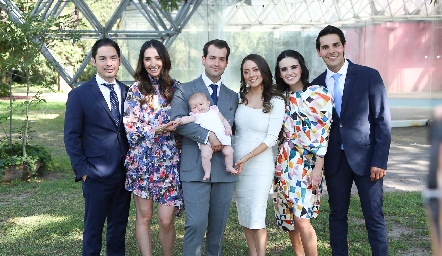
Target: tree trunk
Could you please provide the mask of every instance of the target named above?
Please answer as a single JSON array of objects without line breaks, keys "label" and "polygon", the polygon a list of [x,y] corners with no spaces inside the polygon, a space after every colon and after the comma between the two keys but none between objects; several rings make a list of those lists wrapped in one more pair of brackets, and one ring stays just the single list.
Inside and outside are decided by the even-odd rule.
[{"label": "tree trunk", "polygon": [[23,70],[26,70],[24,74],[26,75],[26,90],[25,109],[25,119],[23,125],[22,144],[22,155],[27,157],[26,148],[28,136],[29,124],[29,109],[30,101],[29,97],[30,81],[30,76],[28,68],[24,68]]}]

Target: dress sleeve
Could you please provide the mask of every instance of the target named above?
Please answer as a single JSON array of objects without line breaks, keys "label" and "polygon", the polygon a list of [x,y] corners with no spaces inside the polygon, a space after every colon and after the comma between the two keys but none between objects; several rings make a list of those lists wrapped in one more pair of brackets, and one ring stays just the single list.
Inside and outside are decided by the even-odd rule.
[{"label": "dress sleeve", "polygon": [[305,114],[304,124],[307,124],[307,129],[303,136],[305,136],[302,140],[309,143],[308,145],[304,145],[314,154],[322,156],[326,155],[330,129],[332,121],[332,108],[333,110],[332,96],[325,87],[312,85],[303,94],[303,102]]},{"label": "dress sleeve", "polygon": [[267,135],[263,142],[264,143],[270,148],[276,145],[277,141],[280,131],[282,128],[283,120],[285,112],[285,103],[283,99],[278,97],[276,97],[271,100],[272,105],[272,109],[270,113],[269,122],[267,133]]},{"label": "dress sleeve", "polygon": [[124,105],[123,123],[125,128],[126,134],[128,141],[131,146],[140,145],[144,139],[144,143],[148,142],[155,134],[155,127],[151,124],[150,124],[149,120],[145,120],[145,116],[143,114],[143,106],[140,105],[140,101],[142,97],[140,92],[139,92],[137,84],[134,84],[130,89],[125,100]]}]

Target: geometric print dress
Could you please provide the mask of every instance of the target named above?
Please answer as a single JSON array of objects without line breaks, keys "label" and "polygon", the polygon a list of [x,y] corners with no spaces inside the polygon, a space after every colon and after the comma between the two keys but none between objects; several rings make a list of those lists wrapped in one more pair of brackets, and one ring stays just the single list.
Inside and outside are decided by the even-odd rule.
[{"label": "geometric print dress", "polygon": [[[179,161],[180,157],[177,145],[177,133],[165,131],[160,134],[155,134],[155,128],[163,124],[170,122],[170,112],[171,106],[161,94],[159,90],[159,80],[154,78],[150,78],[153,86],[155,90],[155,94],[147,97],[141,93],[138,87],[140,83],[136,82],[130,87],[124,106],[124,113],[123,120],[129,144],[129,150],[126,156],[125,163],[127,169],[125,185],[127,191],[131,191],[136,195],[167,206],[175,206],[177,215],[183,208],[183,199],[179,175]],[[179,82],[175,81],[171,92],[172,94]],[[144,99],[145,103],[141,104]]]},{"label": "geometric print dress", "polygon": [[317,217],[321,200],[322,186],[322,181],[317,190],[312,190],[311,184],[307,181],[313,169],[318,155],[322,156],[326,155],[330,128],[332,120],[332,111],[333,107],[332,96],[325,87],[314,85],[308,87],[305,91],[291,92],[287,91],[288,104],[286,104],[286,111],[283,124],[283,140],[279,148],[277,158],[273,196],[277,225],[285,231],[294,231],[294,217],[305,218],[309,219]]}]

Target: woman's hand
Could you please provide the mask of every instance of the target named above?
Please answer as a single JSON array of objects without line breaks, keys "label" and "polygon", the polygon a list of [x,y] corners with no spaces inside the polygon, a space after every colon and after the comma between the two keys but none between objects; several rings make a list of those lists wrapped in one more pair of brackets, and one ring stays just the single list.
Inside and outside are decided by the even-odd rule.
[{"label": "woman's hand", "polygon": [[239,175],[241,173],[244,166],[248,159],[246,158],[247,156],[244,157],[240,159],[241,160],[235,163],[235,167],[234,167],[237,172],[236,174]]},{"label": "woman's hand", "polygon": [[235,167],[234,167],[237,172],[236,174],[240,174],[241,173],[244,166],[247,161],[251,158],[255,156],[252,152],[254,151],[252,151],[246,155],[240,159],[241,160],[235,163]]},{"label": "woman's hand", "polygon": [[162,126],[162,130],[166,131],[171,132],[175,131],[177,127],[180,123],[181,120],[179,119],[176,120],[168,122],[170,123],[164,124]]}]

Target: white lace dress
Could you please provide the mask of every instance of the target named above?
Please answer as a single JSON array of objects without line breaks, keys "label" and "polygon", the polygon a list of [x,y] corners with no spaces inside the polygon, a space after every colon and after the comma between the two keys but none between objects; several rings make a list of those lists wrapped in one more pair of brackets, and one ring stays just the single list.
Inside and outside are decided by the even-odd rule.
[{"label": "white lace dress", "polygon": [[285,104],[282,98],[274,98],[271,100],[272,108],[271,113],[264,113],[262,109],[256,109],[250,108],[242,104],[238,105],[235,118],[236,133],[233,144],[235,159],[237,161],[250,152],[263,142],[267,145],[268,149],[252,158],[246,162],[237,182],[235,187],[236,203],[237,205],[239,224],[250,229],[260,229],[265,228],[265,222],[267,202],[274,175],[275,165],[275,158],[272,148],[276,143],[283,123]]}]

